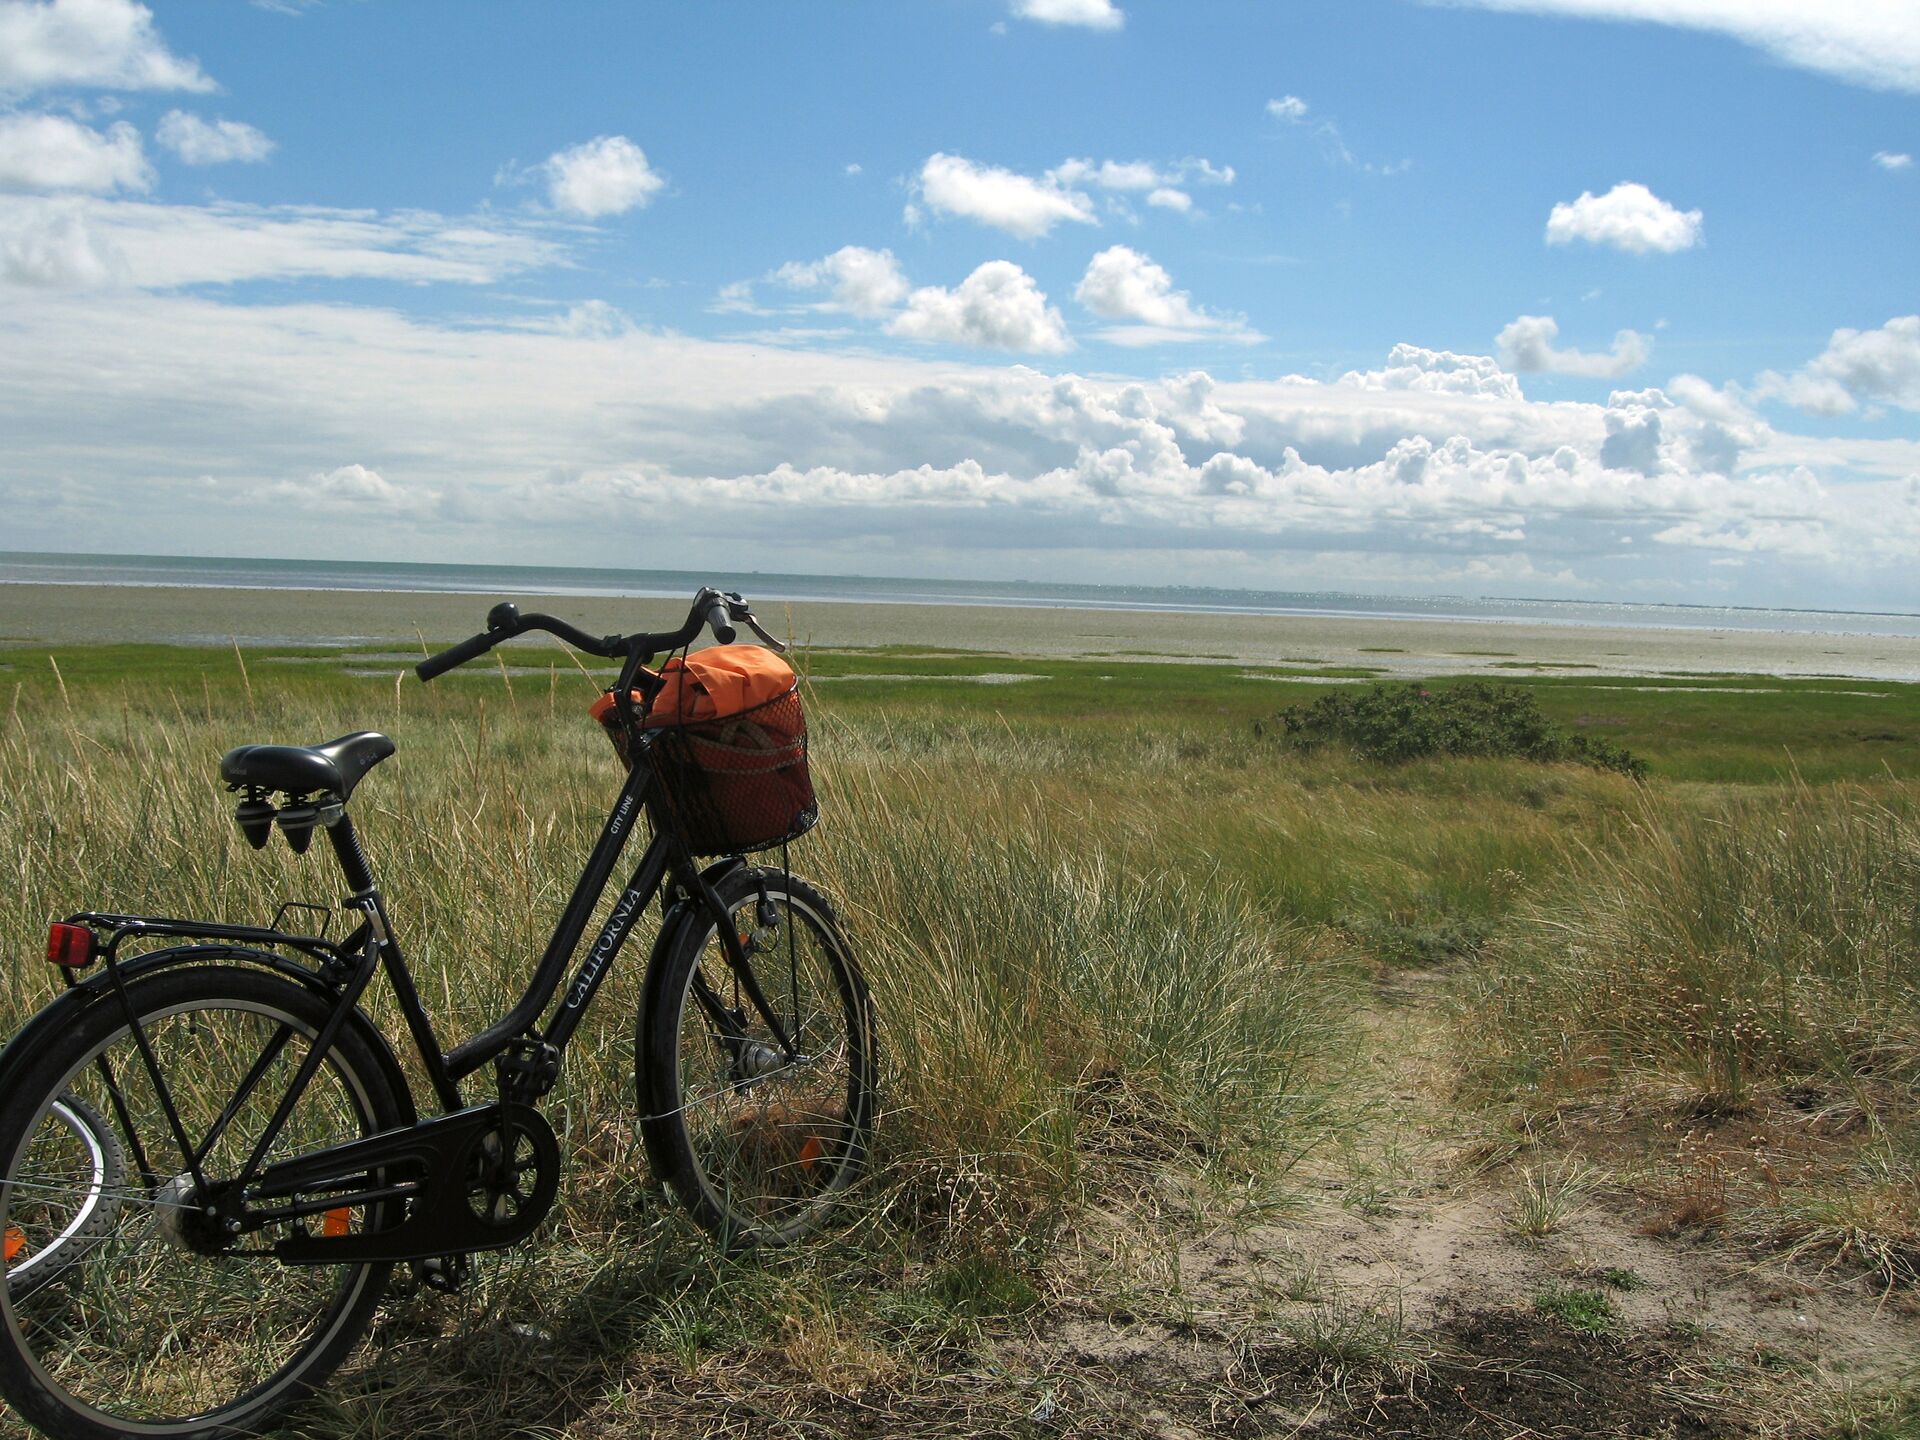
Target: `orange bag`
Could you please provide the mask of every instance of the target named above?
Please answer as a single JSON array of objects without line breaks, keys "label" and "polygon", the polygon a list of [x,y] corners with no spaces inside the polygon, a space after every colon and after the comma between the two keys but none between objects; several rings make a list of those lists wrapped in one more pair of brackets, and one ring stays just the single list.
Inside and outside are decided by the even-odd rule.
[{"label": "orange bag", "polygon": [[[668,814],[677,821],[695,854],[726,854],[765,848],[798,837],[818,820],[818,808],[806,762],[806,729],[794,671],[773,652],[751,645],[729,645],[670,659],[660,673],[664,683],[640,719],[640,728],[656,732],[650,753],[661,784],[653,805],[656,829]],[[624,763],[633,763],[611,690],[594,703],[591,713],[607,730]]]}]

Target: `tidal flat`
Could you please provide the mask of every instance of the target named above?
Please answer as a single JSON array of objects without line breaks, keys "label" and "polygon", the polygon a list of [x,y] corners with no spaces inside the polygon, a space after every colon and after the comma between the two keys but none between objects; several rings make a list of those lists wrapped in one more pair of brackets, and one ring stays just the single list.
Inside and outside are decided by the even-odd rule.
[{"label": "tidal flat", "polygon": [[[888,646],[1048,657],[1179,660],[1193,663],[1354,667],[1396,675],[1585,673],[1610,675],[1743,674],[1920,680],[1920,638],[1852,633],[1801,633],[1729,628],[1620,628],[1455,620],[1000,606],[794,602],[752,596],[769,627],[805,645],[838,651]],[[592,633],[675,626],[685,614],[685,601],[647,598],[18,584],[0,586],[0,644],[131,643],[213,646],[438,646],[479,630],[490,605],[501,598],[569,620]]]}]

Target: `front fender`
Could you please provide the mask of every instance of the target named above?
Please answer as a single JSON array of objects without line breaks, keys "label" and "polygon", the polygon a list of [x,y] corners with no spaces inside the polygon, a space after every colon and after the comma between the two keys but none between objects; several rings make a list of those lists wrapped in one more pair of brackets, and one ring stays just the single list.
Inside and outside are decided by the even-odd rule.
[{"label": "front fender", "polygon": [[[103,969],[65,991],[35,1014],[0,1052],[0,1091],[6,1090],[17,1073],[93,1006],[118,1003],[109,974]],[[314,971],[282,954],[225,943],[177,946],[149,952],[119,963],[122,980],[129,983],[161,969],[196,963],[238,962],[263,966],[328,1001],[336,999],[336,992]],[[357,1007],[345,1022],[356,1029],[374,1054],[409,1124],[418,1118],[406,1076],[387,1040]]]}]

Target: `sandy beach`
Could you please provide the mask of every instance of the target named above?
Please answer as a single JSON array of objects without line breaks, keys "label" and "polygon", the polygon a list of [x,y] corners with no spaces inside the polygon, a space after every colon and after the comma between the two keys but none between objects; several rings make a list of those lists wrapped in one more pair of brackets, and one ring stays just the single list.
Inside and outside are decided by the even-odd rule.
[{"label": "sandy beach", "polygon": [[[892,644],[1037,656],[1120,655],[1206,663],[1364,665],[1407,675],[1573,671],[1620,674],[1718,672],[1920,680],[1920,638],[1833,633],[1807,634],[1732,629],[1616,628],[1471,621],[804,601],[760,604],[763,621],[801,643],[836,649]],[[446,644],[478,630],[494,597],[442,593],[15,584],[0,586],[0,644],[151,642],[193,645],[287,645]],[[685,602],[652,599],[512,596],[525,610],[545,610],[595,633],[677,625]]]}]

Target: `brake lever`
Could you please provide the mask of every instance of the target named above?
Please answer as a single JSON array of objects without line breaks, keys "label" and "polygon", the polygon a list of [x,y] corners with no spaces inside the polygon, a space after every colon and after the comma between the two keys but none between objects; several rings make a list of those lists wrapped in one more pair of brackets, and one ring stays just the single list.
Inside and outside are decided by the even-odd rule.
[{"label": "brake lever", "polygon": [[745,623],[760,640],[777,654],[784,654],[788,652],[788,645],[775,637],[764,628],[748,606],[743,603],[730,604],[729,608],[733,619]]}]

